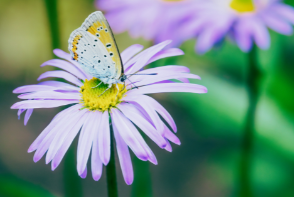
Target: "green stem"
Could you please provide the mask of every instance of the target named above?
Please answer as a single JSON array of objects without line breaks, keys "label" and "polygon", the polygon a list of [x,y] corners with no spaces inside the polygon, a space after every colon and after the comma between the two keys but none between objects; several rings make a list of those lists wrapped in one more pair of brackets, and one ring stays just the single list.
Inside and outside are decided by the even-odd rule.
[{"label": "green stem", "polygon": [[106,166],[107,184],[108,193],[108,197],[118,197],[118,192],[116,178],[115,158],[114,147],[114,141],[113,132],[111,132],[111,155],[110,160],[107,166]]},{"label": "green stem", "polygon": [[46,8],[48,18],[49,22],[51,37],[51,41],[52,49],[60,48],[59,28],[58,23],[58,13],[57,4],[57,0],[44,0]]},{"label": "green stem", "polygon": [[[75,148],[73,148],[77,146],[72,145],[67,152],[67,153],[64,159],[64,169],[63,174],[65,193],[64,197],[81,197],[82,195],[81,179],[77,174],[76,168],[75,165],[76,161],[75,152]],[[45,5],[47,13],[47,17],[48,19],[51,36],[51,42],[52,50],[58,48],[60,48],[60,41],[59,34],[58,17],[57,0],[44,0]]]},{"label": "green stem", "polygon": [[250,182],[251,166],[252,162],[253,146],[254,134],[255,118],[258,99],[259,93],[259,82],[261,75],[260,71],[257,64],[257,50],[255,45],[249,53],[248,58],[249,62],[248,63],[247,84],[249,103],[248,112],[247,110],[246,118],[242,148],[241,162],[240,171],[240,197],[253,197],[253,192],[252,187]]}]

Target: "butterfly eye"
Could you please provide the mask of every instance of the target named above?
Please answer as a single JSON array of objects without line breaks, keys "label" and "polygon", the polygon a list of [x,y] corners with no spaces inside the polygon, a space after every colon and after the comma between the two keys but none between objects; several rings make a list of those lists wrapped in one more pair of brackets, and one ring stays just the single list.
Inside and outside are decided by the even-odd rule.
[{"label": "butterfly eye", "polygon": [[113,53],[111,51],[110,56],[113,56]]},{"label": "butterfly eye", "polygon": [[104,55],[104,57],[107,57],[107,55]]},{"label": "butterfly eye", "polygon": [[106,44],[107,49],[108,48],[111,47],[111,44]]},{"label": "butterfly eye", "polygon": [[98,64],[99,63],[102,61],[98,60]]},{"label": "butterfly eye", "polygon": [[99,37],[100,36],[97,32],[96,36]]}]

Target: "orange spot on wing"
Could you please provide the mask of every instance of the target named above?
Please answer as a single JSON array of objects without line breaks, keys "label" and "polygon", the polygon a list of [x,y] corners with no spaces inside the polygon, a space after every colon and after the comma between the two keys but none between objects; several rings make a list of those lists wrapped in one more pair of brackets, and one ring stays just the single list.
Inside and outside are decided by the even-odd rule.
[{"label": "orange spot on wing", "polygon": [[74,39],[72,43],[73,46],[72,51],[74,53],[74,57],[73,57],[76,61],[78,59],[78,55],[76,51],[77,51],[77,45],[79,40],[82,36],[81,35],[77,35]]}]

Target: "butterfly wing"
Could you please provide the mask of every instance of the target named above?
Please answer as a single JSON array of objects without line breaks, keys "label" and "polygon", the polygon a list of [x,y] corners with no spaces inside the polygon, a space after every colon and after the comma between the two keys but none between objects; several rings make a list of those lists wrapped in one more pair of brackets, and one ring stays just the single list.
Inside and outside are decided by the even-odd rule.
[{"label": "butterfly wing", "polygon": [[69,40],[69,45],[68,47],[71,54],[74,59],[75,60],[80,63],[80,64],[85,71],[92,76],[100,79],[107,78],[112,78],[116,75],[116,71],[114,66],[114,62],[113,62],[109,53],[102,42],[98,38],[94,36],[90,33],[79,28],[71,33]]},{"label": "butterfly wing", "polygon": [[103,12],[97,11],[88,16],[88,17],[85,21],[80,28],[90,33],[99,39],[101,42],[105,47],[112,59],[115,64],[114,63],[116,73],[115,75],[115,79],[119,79],[124,73],[123,65],[121,59],[120,54],[111,29],[106,19],[102,13]]}]

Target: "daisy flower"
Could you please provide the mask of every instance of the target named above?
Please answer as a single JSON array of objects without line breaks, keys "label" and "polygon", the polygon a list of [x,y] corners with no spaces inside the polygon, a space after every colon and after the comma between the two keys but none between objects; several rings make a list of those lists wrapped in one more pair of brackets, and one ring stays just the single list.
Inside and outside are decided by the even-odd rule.
[{"label": "daisy flower", "polygon": [[174,44],[182,42],[180,35],[174,34],[180,23],[184,20],[187,15],[187,10],[192,11],[191,5],[194,0],[123,0],[125,1],[117,0],[97,0],[96,3],[98,10],[103,10],[107,13],[105,15],[112,29],[115,33],[121,33],[125,31],[129,31],[130,35],[134,38],[142,37],[147,40],[155,40],[156,43],[158,43],[168,39],[172,39]]},{"label": "daisy flower", "polygon": [[228,35],[239,47],[244,52],[249,52],[254,42],[255,44],[262,49],[268,49],[270,45],[270,37],[268,28],[269,28],[281,34],[288,35],[292,34],[293,29],[291,25],[294,23],[294,9],[290,6],[285,4],[278,0],[201,0],[195,8],[194,12],[190,14],[189,19],[185,21],[180,28],[183,33],[182,36],[187,39],[197,37],[196,51],[199,53],[204,53],[211,49],[214,45],[223,40],[224,37]]},{"label": "daisy flower", "polygon": [[[144,66],[159,59],[184,54],[181,50],[176,48],[164,49],[171,41],[165,41],[136,54],[144,48],[140,45],[132,45],[121,53],[125,74],[130,76],[125,85],[119,84],[119,94],[115,85],[103,94],[99,96],[109,85],[102,84],[96,88],[91,88],[99,84],[99,79],[91,77],[82,70],[78,63],[73,60],[69,54],[58,49],[54,50],[55,55],[63,59],[54,59],[43,63],[40,67],[50,65],[64,70],[47,71],[39,76],[38,81],[50,77],[61,78],[69,82],[51,81],[44,81],[34,85],[28,85],[16,88],[13,92],[20,94],[18,98],[26,100],[15,103],[11,108],[19,110],[18,116],[27,109],[25,120],[26,124],[34,108],[51,108],[66,105],[71,105],[56,115],[50,123],[30,146],[28,152],[35,151],[34,158],[35,162],[39,161],[46,153],[46,163],[51,162],[52,171],[57,168],[72,142],[80,130],[77,154],[77,172],[83,179],[87,174],[87,162],[91,156],[91,168],[93,179],[97,181],[101,177],[103,165],[107,165],[110,159],[111,128],[112,126],[118,156],[124,179],[127,184],[131,184],[133,180],[133,169],[129,149],[130,148],[139,159],[157,164],[157,159],[138,131],[138,127],[163,150],[172,151],[171,142],[179,145],[180,141],[173,132],[178,131],[173,119],[163,106],[147,94],[167,92],[179,92],[206,93],[207,89],[203,86],[189,83],[188,78],[200,80],[199,76],[189,73],[189,68],[182,66],[165,66],[143,70]],[[157,73],[157,75],[129,75],[134,73],[139,74]],[[166,121],[167,125],[162,120]]]}]

